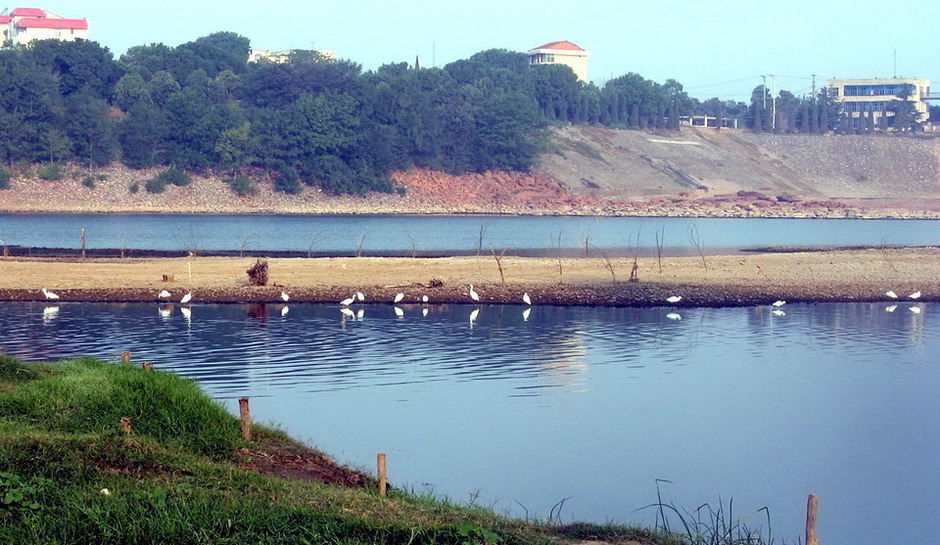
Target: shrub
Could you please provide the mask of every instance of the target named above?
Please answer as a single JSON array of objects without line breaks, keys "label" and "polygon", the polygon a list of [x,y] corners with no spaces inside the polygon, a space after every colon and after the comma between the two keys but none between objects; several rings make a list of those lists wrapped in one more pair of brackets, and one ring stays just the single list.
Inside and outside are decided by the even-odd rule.
[{"label": "shrub", "polygon": [[166,184],[171,184],[180,187],[186,186],[190,184],[192,180],[190,176],[184,171],[180,169],[172,168],[161,173],[156,177]]},{"label": "shrub", "polygon": [[83,186],[90,188],[95,188],[95,178],[91,176],[86,176],[81,182]]},{"label": "shrub", "polygon": [[61,180],[64,176],[64,170],[61,164],[55,163],[48,163],[40,166],[37,172],[37,175],[40,179],[48,181]]},{"label": "shrub", "polygon": [[299,176],[293,168],[288,167],[275,178],[274,183],[274,190],[290,194],[297,194],[301,192],[301,188]]},{"label": "shrub", "polygon": [[228,184],[234,192],[240,196],[245,196],[254,194],[254,189],[250,179],[246,176],[240,175],[232,179],[225,179],[224,182]]},{"label": "shrub", "polygon": [[139,183],[135,182],[129,186],[129,190],[130,192],[135,194],[139,191],[140,187]]},{"label": "shrub", "polygon": [[98,174],[95,177],[97,180],[102,181],[106,180],[110,177],[106,174],[102,173]]},{"label": "shrub", "polygon": [[148,193],[163,193],[166,188],[166,183],[158,177],[145,181],[145,188]]},{"label": "shrub", "polygon": [[249,277],[250,284],[256,286],[265,286],[268,281],[268,262],[258,259],[254,265],[253,265],[246,271]]},{"label": "shrub", "polygon": [[10,171],[6,169],[0,169],[0,190],[5,189],[9,189],[11,177]]}]

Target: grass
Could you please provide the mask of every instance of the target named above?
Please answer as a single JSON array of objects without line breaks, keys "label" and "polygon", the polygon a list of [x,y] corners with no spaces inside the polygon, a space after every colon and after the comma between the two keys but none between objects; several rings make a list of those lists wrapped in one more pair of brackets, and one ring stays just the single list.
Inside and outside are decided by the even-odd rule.
[{"label": "grass", "polygon": [[[582,538],[605,539],[614,544],[632,539],[651,544],[679,543],[678,539],[650,530],[613,526],[581,525],[563,526],[544,521],[533,523],[509,518],[478,506],[461,506],[447,500],[395,489],[380,498],[373,487],[350,488],[262,475],[247,469],[242,449],[258,449],[267,444],[290,442],[283,433],[253,425],[253,443],[240,438],[238,420],[200,391],[196,383],[163,371],[149,371],[88,359],[29,365],[0,355],[0,543],[242,544],[307,543],[394,544],[547,544]],[[121,417],[131,418],[134,432],[128,437],[119,430]]]}]

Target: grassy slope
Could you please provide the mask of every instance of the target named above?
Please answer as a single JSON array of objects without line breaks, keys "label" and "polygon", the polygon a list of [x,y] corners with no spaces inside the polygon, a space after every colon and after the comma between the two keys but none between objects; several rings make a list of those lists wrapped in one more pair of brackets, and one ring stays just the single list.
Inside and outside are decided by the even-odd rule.
[{"label": "grassy slope", "polygon": [[[607,526],[531,524],[509,519],[479,507],[463,507],[441,500],[394,491],[386,498],[377,497],[374,489],[350,488],[264,476],[241,468],[238,448],[257,446],[240,439],[237,420],[201,392],[195,383],[161,371],[145,371],[87,359],[30,366],[0,355],[0,543],[195,543],[560,543],[567,539],[600,538],[612,542],[667,543],[671,542],[642,529]],[[255,441],[290,441],[275,431],[256,428]],[[120,433],[120,417],[131,417],[135,431],[129,438]]]}]

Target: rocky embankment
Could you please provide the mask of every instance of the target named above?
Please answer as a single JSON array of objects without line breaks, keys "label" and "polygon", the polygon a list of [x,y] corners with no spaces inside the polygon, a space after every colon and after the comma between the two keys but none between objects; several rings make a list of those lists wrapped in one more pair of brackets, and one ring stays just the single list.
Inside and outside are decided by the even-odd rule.
[{"label": "rocky embankment", "polygon": [[29,172],[15,176],[7,190],[0,190],[0,212],[160,212],[183,213],[388,213],[433,214],[472,213],[724,217],[872,218],[940,218],[940,140],[870,136],[757,135],[741,131],[686,129],[678,133],[653,133],[570,126],[554,133],[554,151],[543,155],[532,173],[494,172],[457,176],[421,169],[395,173],[392,178],[406,190],[404,195],[333,196],[307,186],[299,196],[274,192],[271,181],[264,173],[253,173],[253,194],[239,197],[218,175],[194,176],[193,184],[183,187],[169,186],[164,194],[148,194],[142,187],[159,169],[132,170],[120,165],[92,171],[72,164],[62,180],[42,181]]}]

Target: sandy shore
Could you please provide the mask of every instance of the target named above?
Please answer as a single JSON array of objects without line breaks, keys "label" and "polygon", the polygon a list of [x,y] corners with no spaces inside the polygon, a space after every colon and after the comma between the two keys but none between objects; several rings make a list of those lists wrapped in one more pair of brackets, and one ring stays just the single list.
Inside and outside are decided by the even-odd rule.
[{"label": "sandy shore", "polygon": [[[923,292],[920,301],[940,301],[940,248],[913,248],[753,254],[697,257],[642,258],[637,261],[638,282],[629,281],[633,260],[628,258],[607,260],[591,258],[565,259],[504,257],[499,264],[492,256],[433,258],[298,258],[269,260],[269,285],[262,287],[249,286],[246,271],[255,259],[217,257],[124,259],[0,258],[0,300],[43,301],[42,287],[58,293],[61,301],[157,301],[160,289],[172,292],[171,302],[192,291],[194,303],[225,302],[280,302],[281,291],[289,293],[291,302],[336,302],[359,290],[365,294],[367,303],[391,302],[396,293],[405,293],[404,304],[418,303],[424,294],[433,303],[469,303],[468,287],[472,282],[484,303],[518,303],[523,292],[529,292],[535,304],[618,305],[662,305],[670,294],[684,297],[678,306],[725,306],[765,304],[781,298],[788,301],[887,301],[886,290],[893,290],[903,298],[915,291]],[[164,283],[162,275],[170,275],[174,280]]]}]

